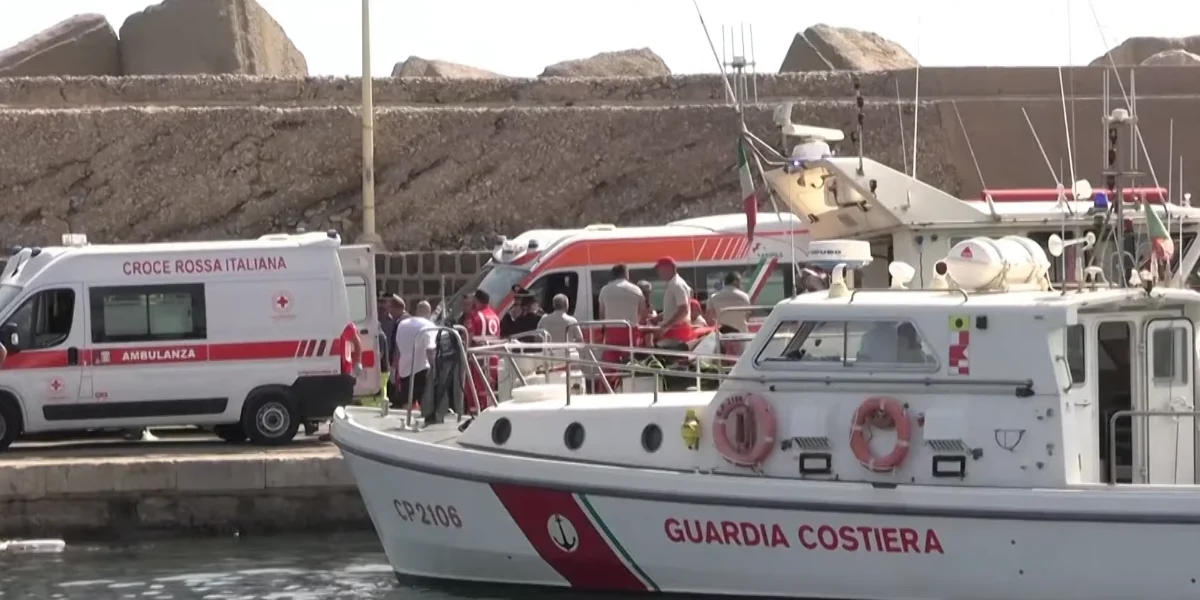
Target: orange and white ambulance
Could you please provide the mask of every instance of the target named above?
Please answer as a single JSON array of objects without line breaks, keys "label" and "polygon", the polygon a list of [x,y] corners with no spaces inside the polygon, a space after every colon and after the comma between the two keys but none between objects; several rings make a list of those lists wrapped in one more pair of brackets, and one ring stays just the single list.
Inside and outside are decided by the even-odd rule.
[{"label": "orange and white ambulance", "polygon": [[[354,393],[376,394],[380,381],[376,356],[375,261],[369,246],[342,246],[337,232],[265,236],[257,240],[126,245],[88,245],[81,235],[64,236],[64,246],[21,249],[10,257],[0,276],[0,339],[9,353],[0,370],[0,449],[24,433],[181,425],[207,425],[226,440],[278,445],[292,440],[300,424],[328,419],[336,406],[350,403]],[[346,340],[353,321],[364,346],[358,390]]]},{"label": "orange and white ambulance", "polygon": [[492,260],[450,300],[450,318],[455,319],[461,309],[459,300],[479,288],[489,293],[494,308],[501,314],[511,306],[513,285],[526,287],[545,308],[555,294],[563,293],[570,299],[571,313],[581,321],[596,319],[599,291],[610,279],[612,266],[626,264],[631,280],[649,280],[656,290],[650,301],[661,308],[662,286],[654,272],[654,262],[667,255],[678,262],[680,275],[688,282],[702,302],[717,289],[727,271],[743,272],[747,292],[757,305],[773,304],[794,293],[792,262],[805,262],[810,238],[805,223],[791,213],[759,213],[754,240],[747,240],[745,214],[737,213],[680,220],[661,226],[628,227],[600,224],[567,230],[533,230],[501,243],[494,249]]}]

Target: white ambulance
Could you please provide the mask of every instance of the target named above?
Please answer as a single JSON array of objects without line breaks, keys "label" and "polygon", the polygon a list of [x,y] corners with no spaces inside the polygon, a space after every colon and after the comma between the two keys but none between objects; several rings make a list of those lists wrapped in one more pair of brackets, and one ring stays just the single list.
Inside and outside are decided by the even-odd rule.
[{"label": "white ambulance", "polygon": [[[365,246],[342,246],[337,232],[268,235],[257,240],[126,245],[88,245],[82,235],[64,235],[64,246],[21,249],[10,257],[0,277],[0,339],[9,353],[0,371],[0,449],[8,446],[23,433],[183,425],[212,426],[222,439],[272,445],[290,442],[302,423],[328,420],[336,406],[349,404],[355,394],[377,394],[380,383],[375,347],[378,327],[374,297],[375,263],[372,250]],[[350,323],[362,339],[364,372],[355,380],[347,360]]]}]

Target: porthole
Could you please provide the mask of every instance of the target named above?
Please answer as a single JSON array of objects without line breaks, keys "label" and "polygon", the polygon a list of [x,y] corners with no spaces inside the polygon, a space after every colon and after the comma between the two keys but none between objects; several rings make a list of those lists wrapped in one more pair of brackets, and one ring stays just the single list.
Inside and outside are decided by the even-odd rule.
[{"label": "porthole", "polygon": [[650,453],[656,452],[661,446],[663,439],[663,434],[661,428],[654,424],[649,424],[643,430],[641,438],[641,442],[644,450]]},{"label": "porthole", "polygon": [[577,450],[583,445],[585,438],[585,431],[583,426],[577,422],[572,422],[566,429],[564,435],[564,443],[569,450]]},{"label": "porthole", "polygon": [[491,431],[491,437],[494,444],[498,446],[504,445],[510,438],[512,431],[512,426],[510,420],[504,417],[500,417],[494,424]]}]

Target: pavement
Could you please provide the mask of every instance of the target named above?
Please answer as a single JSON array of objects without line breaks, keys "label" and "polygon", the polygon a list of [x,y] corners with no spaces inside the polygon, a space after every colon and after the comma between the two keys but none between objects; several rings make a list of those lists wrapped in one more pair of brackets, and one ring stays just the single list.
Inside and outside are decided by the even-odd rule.
[{"label": "pavement", "polygon": [[127,440],[121,432],[104,432],[38,436],[32,439],[21,441],[0,453],[0,467],[35,464],[47,462],[94,461],[109,458],[127,460],[131,459],[212,458],[223,456],[234,458],[256,456],[287,457],[337,455],[337,449],[332,443],[319,441],[318,435],[328,431],[324,426],[318,433],[308,437],[301,431],[292,443],[277,447],[265,447],[245,443],[231,444],[218,439],[212,433],[195,428],[154,429],[152,434],[159,439],[153,441]]}]

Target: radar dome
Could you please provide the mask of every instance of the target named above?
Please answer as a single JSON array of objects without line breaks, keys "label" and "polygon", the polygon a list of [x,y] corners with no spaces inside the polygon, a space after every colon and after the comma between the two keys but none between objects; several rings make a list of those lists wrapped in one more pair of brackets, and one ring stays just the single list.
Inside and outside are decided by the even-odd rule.
[{"label": "radar dome", "polygon": [[970,290],[1005,289],[1014,286],[1041,285],[1050,266],[1046,253],[1037,243],[1027,238],[1018,236],[1007,236],[997,239],[982,237],[971,238],[956,244],[951,250],[945,261],[948,274],[962,288]]}]

